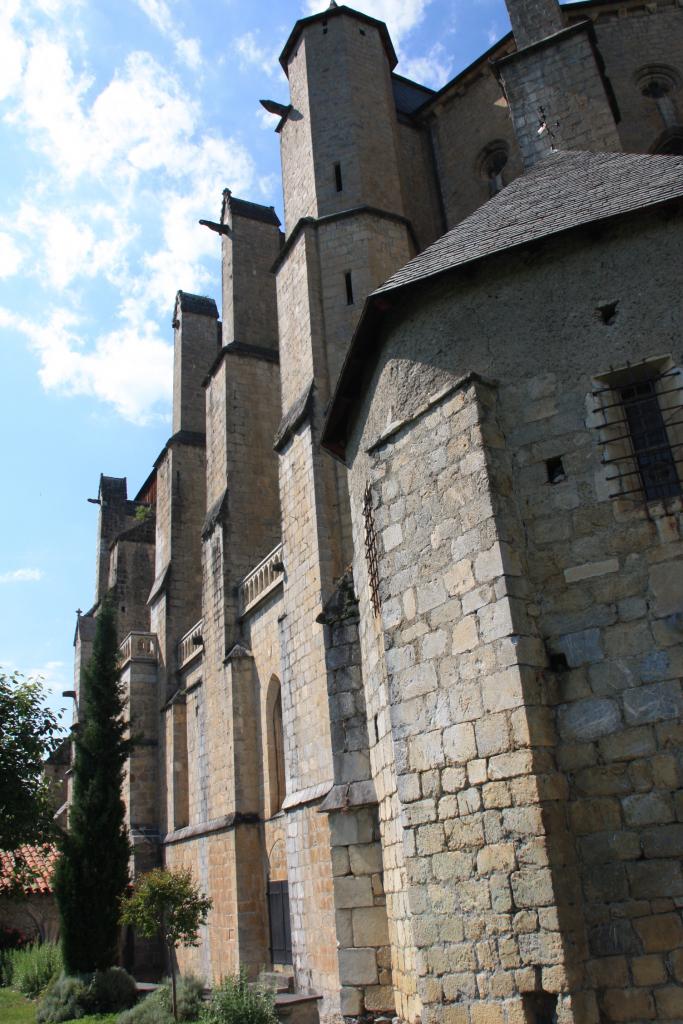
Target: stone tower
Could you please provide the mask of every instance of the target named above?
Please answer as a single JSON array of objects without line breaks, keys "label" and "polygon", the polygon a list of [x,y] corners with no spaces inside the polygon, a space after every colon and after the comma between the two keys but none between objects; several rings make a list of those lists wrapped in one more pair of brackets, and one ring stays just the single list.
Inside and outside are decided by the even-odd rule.
[{"label": "stone tower", "polygon": [[[334,990],[340,976],[344,998],[344,956],[330,958],[327,950],[344,947],[345,939],[337,934],[333,901],[323,906],[313,893],[333,890],[331,859],[318,860],[314,847],[334,844],[334,824],[311,803],[334,782],[354,783],[351,758],[345,759],[346,771],[337,773],[328,699],[329,671],[341,669],[339,652],[331,657],[329,633],[318,619],[351,558],[348,501],[345,473],[319,451],[321,421],[367,294],[414,253],[404,207],[399,167],[398,130],[391,76],[396,58],[384,24],[343,6],[297,22],[280,58],[290,83],[291,103],[280,126],[287,237],[276,265],[281,369],[282,418],[276,442],[279,460],[285,578],[281,641],[283,678],[282,695],[287,751],[287,803],[290,816],[288,851],[293,948],[298,979],[315,990]],[[369,773],[367,751],[352,762],[364,779]],[[314,931],[321,942],[309,942]],[[344,1013],[358,1010],[347,1004]]]},{"label": "stone tower", "polygon": [[592,22],[587,19],[564,29],[558,0],[506,0],[518,48],[516,52],[498,61],[495,66],[510,106],[514,129],[526,169],[553,149],[566,150],[618,151],[622,148],[617,129],[619,109],[599,51]]}]

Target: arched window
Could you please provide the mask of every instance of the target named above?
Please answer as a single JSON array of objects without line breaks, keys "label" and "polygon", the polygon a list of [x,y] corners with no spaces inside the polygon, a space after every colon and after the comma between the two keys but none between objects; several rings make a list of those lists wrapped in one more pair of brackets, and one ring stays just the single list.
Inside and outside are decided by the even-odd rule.
[{"label": "arched window", "polygon": [[[679,120],[677,111],[676,94],[680,87],[680,77],[675,69],[664,65],[650,65],[639,70],[636,75],[636,84],[644,98],[655,104],[666,129],[672,129],[677,126]],[[655,152],[663,152],[658,148]]]},{"label": "arched window", "polygon": [[274,815],[280,811],[286,795],[286,784],[282,704],[280,682],[274,675],[270,681],[267,705],[268,725],[268,770],[270,814]]},{"label": "arched window", "polygon": [[504,169],[508,162],[509,152],[507,144],[500,139],[487,145],[480,154],[478,161],[479,174],[488,184],[490,198],[494,196],[505,187]]}]

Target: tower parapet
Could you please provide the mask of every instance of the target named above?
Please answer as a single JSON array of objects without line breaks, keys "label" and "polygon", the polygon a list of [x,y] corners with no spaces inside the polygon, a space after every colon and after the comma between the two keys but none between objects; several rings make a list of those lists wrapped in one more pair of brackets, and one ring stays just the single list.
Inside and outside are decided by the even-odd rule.
[{"label": "tower parapet", "polygon": [[287,236],[303,217],[322,217],[365,204],[398,213],[403,212],[399,166],[395,105],[390,74],[397,61],[385,24],[342,5],[297,22],[282,53],[281,62],[290,83],[291,106],[281,130],[281,142]]}]

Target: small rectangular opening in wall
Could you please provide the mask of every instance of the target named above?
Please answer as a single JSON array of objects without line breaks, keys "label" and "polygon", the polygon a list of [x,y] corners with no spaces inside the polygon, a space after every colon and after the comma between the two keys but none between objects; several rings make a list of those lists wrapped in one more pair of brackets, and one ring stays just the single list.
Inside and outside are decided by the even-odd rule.
[{"label": "small rectangular opening in wall", "polygon": [[341,167],[340,163],[334,163],[334,174],[336,191],[340,193],[343,189],[343,181],[342,176]]},{"label": "small rectangular opening in wall", "polygon": [[352,276],[351,272],[346,272],[344,276],[345,280],[346,297],[347,305],[353,305],[354,303]]},{"label": "small rectangular opening in wall", "polygon": [[565,654],[561,652],[551,652],[549,655],[549,666],[552,672],[566,672],[569,670],[569,666],[567,658]]},{"label": "small rectangular opening in wall", "polygon": [[379,735],[378,718],[380,717],[376,713],[373,720],[374,728],[374,739],[376,743],[379,741]]},{"label": "small rectangular opening in wall", "polygon": [[554,457],[546,461],[546,465],[548,482],[552,484],[556,484],[566,480],[566,475],[561,457]]}]

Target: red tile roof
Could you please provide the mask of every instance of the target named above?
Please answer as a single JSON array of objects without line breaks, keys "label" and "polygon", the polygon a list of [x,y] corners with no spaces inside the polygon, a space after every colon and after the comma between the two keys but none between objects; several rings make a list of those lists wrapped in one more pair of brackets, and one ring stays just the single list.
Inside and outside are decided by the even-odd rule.
[{"label": "red tile roof", "polygon": [[[25,894],[48,895],[52,893],[52,879],[58,855],[55,847],[51,846],[44,847],[23,845],[18,851],[33,875],[22,887]],[[15,861],[15,852],[0,851],[0,894],[10,889]]]}]

